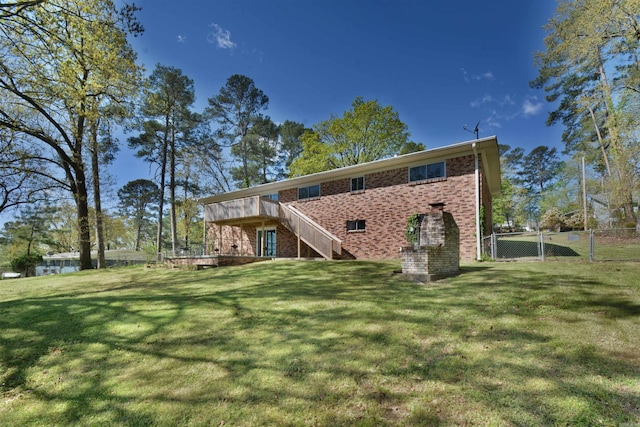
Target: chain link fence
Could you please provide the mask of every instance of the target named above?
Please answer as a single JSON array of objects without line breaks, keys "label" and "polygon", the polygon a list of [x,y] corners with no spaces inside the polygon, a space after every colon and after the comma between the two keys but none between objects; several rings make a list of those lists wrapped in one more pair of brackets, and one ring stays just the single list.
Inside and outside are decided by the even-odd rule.
[{"label": "chain link fence", "polygon": [[594,261],[640,261],[640,234],[635,229],[616,229],[562,232],[544,232],[510,233],[493,234],[484,238],[483,252],[485,256],[498,261],[519,260],[572,259]]}]

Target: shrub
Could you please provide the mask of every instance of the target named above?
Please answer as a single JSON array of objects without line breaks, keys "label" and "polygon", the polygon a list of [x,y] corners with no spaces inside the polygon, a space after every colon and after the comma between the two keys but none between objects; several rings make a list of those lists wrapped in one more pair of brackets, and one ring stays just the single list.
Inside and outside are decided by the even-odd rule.
[{"label": "shrub", "polygon": [[23,254],[11,260],[10,264],[13,271],[18,272],[25,273],[25,276],[30,276],[34,275],[35,271],[35,266],[42,261],[42,255],[38,254],[30,253],[32,254]]},{"label": "shrub", "polygon": [[405,237],[408,243],[412,245],[419,242],[419,235],[421,215],[417,213],[413,213],[415,214],[410,215],[407,222],[405,233]]},{"label": "shrub", "polygon": [[559,209],[554,207],[546,211],[543,216],[541,222],[541,227],[547,229],[551,230],[560,231],[561,227],[565,225],[565,217],[563,213]]}]

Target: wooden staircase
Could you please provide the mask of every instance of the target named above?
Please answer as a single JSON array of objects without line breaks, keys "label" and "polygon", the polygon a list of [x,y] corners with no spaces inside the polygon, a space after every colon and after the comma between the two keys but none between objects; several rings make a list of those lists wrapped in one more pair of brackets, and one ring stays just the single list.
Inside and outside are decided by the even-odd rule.
[{"label": "wooden staircase", "polygon": [[336,255],[342,255],[341,240],[329,232],[324,228],[295,208],[279,203],[279,218],[281,223],[288,229],[298,237],[298,256],[300,256],[300,241],[304,242],[326,259],[334,259]]}]

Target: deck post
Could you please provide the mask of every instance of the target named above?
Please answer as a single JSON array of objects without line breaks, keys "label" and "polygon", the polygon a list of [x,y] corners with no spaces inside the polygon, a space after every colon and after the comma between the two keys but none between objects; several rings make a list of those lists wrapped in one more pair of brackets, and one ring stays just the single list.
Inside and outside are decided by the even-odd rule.
[{"label": "deck post", "polygon": [[203,256],[206,255],[207,249],[207,224],[206,220],[203,219],[203,241],[202,254]]},{"label": "deck post", "polygon": [[265,233],[265,229],[264,220],[263,220],[261,225],[262,229],[260,242],[257,242],[256,249],[257,251],[258,249],[258,243],[260,246],[260,256],[264,256],[264,249]]},{"label": "deck post", "polygon": [[301,216],[297,215],[297,245],[298,259],[302,258],[301,257],[301,244],[300,233],[301,235],[300,228],[300,217]]},{"label": "deck post", "polygon": [[[240,224],[240,231],[239,235],[240,241],[240,255],[243,256],[244,256],[243,233],[243,226],[244,225]],[[244,204],[243,206],[243,213],[244,211]]]}]

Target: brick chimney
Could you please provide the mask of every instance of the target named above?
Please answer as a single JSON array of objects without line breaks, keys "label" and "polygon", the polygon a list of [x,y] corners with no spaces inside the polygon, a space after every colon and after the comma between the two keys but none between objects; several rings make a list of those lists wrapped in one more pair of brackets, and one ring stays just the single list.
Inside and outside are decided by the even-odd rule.
[{"label": "brick chimney", "polygon": [[445,203],[432,203],[430,211],[422,215],[419,234],[419,245],[415,247],[408,247],[402,248],[402,267],[403,273],[417,280],[426,282],[458,273],[459,269],[459,230],[453,217],[450,213],[444,211]]},{"label": "brick chimney", "polygon": [[446,233],[444,218],[444,203],[434,203],[430,204],[430,212],[424,214],[420,227],[420,246],[426,246],[437,247],[445,245]]}]

